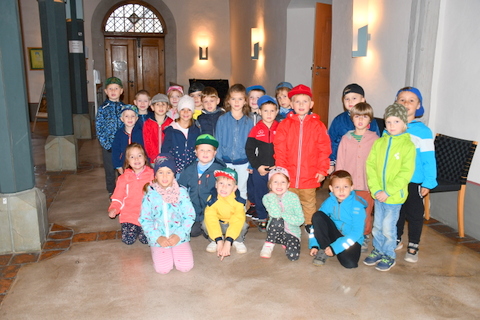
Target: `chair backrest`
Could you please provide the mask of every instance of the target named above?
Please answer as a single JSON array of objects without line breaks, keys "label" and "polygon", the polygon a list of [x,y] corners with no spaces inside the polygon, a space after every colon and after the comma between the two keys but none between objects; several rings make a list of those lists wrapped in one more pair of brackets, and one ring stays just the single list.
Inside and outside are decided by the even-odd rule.
[{"label": "chair backrest", "polygon": [[475,141],[470,141],[456,138],[441,134],[437,134],[434,144],[435,144],[435,153],[437,165],[437,177],[439,180],[443,180],[463,185],[466,184],[468,174],[473,157],[478,143]]}]

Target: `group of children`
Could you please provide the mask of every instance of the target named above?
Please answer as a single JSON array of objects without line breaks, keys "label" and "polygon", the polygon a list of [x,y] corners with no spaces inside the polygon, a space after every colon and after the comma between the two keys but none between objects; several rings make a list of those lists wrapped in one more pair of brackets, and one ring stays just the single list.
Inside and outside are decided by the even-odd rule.
[{"label": "group of children", "polygon": [[[244,242],[248,227],[246,216],[259,221],[259,229],[267,234],[260,257],[270,258],[275,244],[282,245],[289,260],[294,261],[300,257],[301,226],[305,225],[309,238],[310,254],[315,265],[323,265],[328,258],[336,255],[343,266],[349,268],[357,267],[362,246],[372,231],[374,249],[364,262],[382,271],[389,270],[395,263],[395,248],[400,248],[405,218],[409,221],[409,242],[406,261],[416,262],[421,230],[418,226],[418,217],[424,215],[422,198],[435,184],[433,142],[429,129],[414,117],[423,114],[420,91],[411,87],[400,90],[395,103],[387,108],[385,114],[386,130],[381,137],[371,106],[366,103],[363,90],[357,83],[346,86],[342,98],[346,111],[335,118],[328,131],[317,115],[311,112],[314,104],[310,87],[282,82],[276,87],[275,98],[267,95],[264,87],[257,85],[246,88],[239,83],[229,87],[223,109],[219,105],[220,99],[215,89],[196,82],[189,89],[189,95],[184,95],[182,86],[174,86],[150,99],[148,92],[142,90],[135,96],[134,105],[125,105],[119,101],[123,90],[120,78],[108,78],[106,82],[107,99],[97,113],[97,135],[102,146],[108,191],[112,194],[109,215],[113,219],[120,213],[123,243],[131,244],[138,240],[150,246],[155,269],[158,273],[167,273],[174,268],[184,272],[193,268],[193,255],[189,243],[190,238],[204,234],[209,240],[206,250],[217,254],[221,260],[230,255],[233,246],[239,254],[248,252]],[[317,211],[316,205],[316,190],[329,174],[331,195]],[[409,123],[415,124],[415,139],[405,132]],[[414,188],[418,188],[418,196],[408,196]],[[402,204],[412,198],[408,208]],[[115,168],[120,175],[115,183]],[[244,212],[247,198],[249,210]],[[375,206],[375,220],[371,215]]]}]

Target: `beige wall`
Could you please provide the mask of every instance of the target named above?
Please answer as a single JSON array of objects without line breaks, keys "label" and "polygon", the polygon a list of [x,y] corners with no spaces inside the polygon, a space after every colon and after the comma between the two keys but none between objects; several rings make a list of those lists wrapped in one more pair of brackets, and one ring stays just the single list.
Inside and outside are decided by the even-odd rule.
[{"label": "beige wall", "polygon": [[[186,5],[186,1],[168,0],[147,0],[151,5],[162,4],[167,6],[175,17],[176,39],[176,60],[177,66],[176,79],[167,79],[167,81],[175,81],[188,87],[188,78],[229,79],[231,74],[230,65],[230,41],[229,2],[224,0],[197,0],[193,3]],[[37,102],[44,80],[43,71],[31,71],[29,67],[27,47],[42,47],[41,40],[38,6],[37,1],[25,0],[19,0],[21,10],[22,28],[24,40],[27,73],[28,101],[32,103]],[[101,0],[84,0],[84,20],[85,42],[89,55],[87,62],[88,100],[93,101],[94,94],[92,68],[93,70],[92,17]],[[209,61],[198,61],[198,43],[200,39],[207,40],[209,44]],[[117,1],[111,1],[113,5]],[[172,62],[166,60],[166,64]]]}]

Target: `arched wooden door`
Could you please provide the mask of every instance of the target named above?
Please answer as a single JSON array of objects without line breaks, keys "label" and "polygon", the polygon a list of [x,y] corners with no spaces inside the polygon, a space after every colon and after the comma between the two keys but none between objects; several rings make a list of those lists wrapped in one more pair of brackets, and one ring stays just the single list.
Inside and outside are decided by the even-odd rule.
[{"label": "arched wooden door", "polygon": [[106,77],[116,76],[122,80],[124,88],[123,102],[132,104],[136,92],[140,90],[147,90],[152,96],[160,92],[165,92],[165,78],[164,37],[165,33],[164,24],[160,16],[154,9],[137,2],[133,3],[125,3],[111,9],[107,15],[104,22]]}]

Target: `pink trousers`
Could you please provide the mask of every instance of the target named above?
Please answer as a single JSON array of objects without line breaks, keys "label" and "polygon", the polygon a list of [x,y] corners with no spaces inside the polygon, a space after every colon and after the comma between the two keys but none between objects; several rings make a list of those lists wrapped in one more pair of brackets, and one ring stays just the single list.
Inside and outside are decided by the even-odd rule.
[{"label": "pink trousers", "polygon": [[170,272],[173,268],[174,265],[177,270],[183,272],[188,272],[193,268],[194,264],[193,259],[193,254],[189,242],[186,242],[175,246],[167,248],[161,247],[151,247],[152,258],[155,270],[157,273],[166,274]]}]

